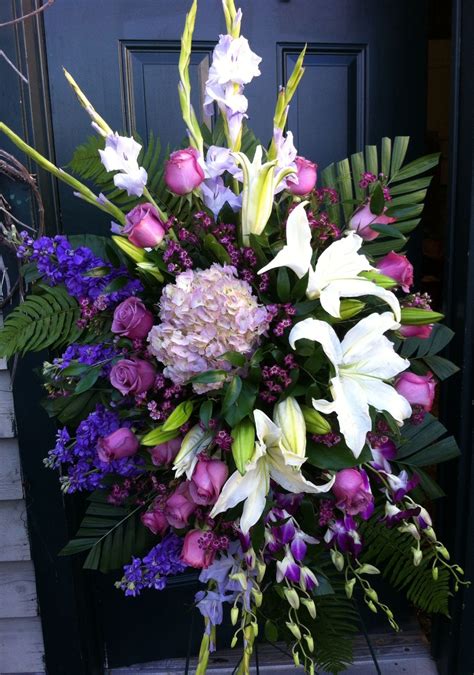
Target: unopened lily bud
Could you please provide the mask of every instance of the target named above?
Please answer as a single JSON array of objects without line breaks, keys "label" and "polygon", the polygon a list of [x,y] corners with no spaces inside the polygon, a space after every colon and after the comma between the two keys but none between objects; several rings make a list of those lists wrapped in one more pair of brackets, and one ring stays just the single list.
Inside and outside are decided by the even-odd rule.
[{"label": "unopened lily bud", "polygon": [[378,596],[375,590],[371,588],[367,589],[365,591],[366,596],[370,598],[371,601],[377,602],[378,600]]},{"label": "unopened lily bud", "polygon": [[380,570],[374,566],[369,564],[363,564],[356,570],[358,574],[366,574],[373,575],[380,574]]},{"label": "unopened lily bud", "polygon": [[314,641],[311,635],[308,633],[309,634],[305,634],[304,637],[307,643],[309,651],[312,653],[314,650]]},{"label": "unopened lily bud", "polygon": [[432,577],[434,581],[437,581],[439,576],[439,571],[438,567],[433,567],[432,570]]},{"label": "unopened lily bud", "polygon": [[373,602],[368,600],[367,605],[369,608],[373,613],[377,613],[377,608]]},{"label": "unopened lily bud", "polygon": [[419,566],[423,558],[423,554],[421,550],[422,549],[412,547],[411,549],[413,554],[413,563],[415,567]]},{"label": "unopened lily bud", "polygon": [[284,591],[285,597],[288,602],[292,608],[297,609],[295,610],[299,609],[300,604],[300,600],[298,594],[295,589],[285,588]]},{"label": "unopened lily bud", "polygon": [[306,425],[302,410],[294,397],[289,396],[285,399],[276,405],[274,411],[274,421],[280,428],[282,432],[282,443],[285,449],[285,463],[289,465],[299,467],[306,454]]},{"label": "unopened lily bud", "polygon": [[331,559],[334,565],[338,571],[342,571],[344,567],[344,557],[340,552],[333,549],[330,552]]},{"label": "unopened lily bud", "polygon": [[301,600],[302,604],[307,608],[309,614],[310,614],[311,618],[315,619],[316,617],[316,607],[314,601],[308,598],[305,598]]},{"label": "unopened lily bud", "polygon": [[302,636],[301,637],[301,632],[298,625],[296,623],[292,622],[286,622],[286,626],[297,640],[300,641]]},{"label": "unopened lily bud", "polygon": [[231,610],[231,622],[233,626],[235,626],[238,620],[240,612],[239,613],[239,608],[234,606]]},{"label": "unopened lily bud", "polygon": [[256,607],[260,607],[261,605],[263,600],[263,596],[262,592],[256,589],[252,589],[252,595],[254,599]]},{"label": "unopened lily bud", "polygon": [[444,545],[439,545],[438,544],[437,549],[439,553],[445,560],[449,561],[450,557],[449,551],[448,551]]},{"label": "unopened lily bud", "polygon": [[352,579],[348,580],[345,585],[345,590],[347,598],[350,599],[352,598],[354,588],[356,581],[355,577]]},{"label": "unopened lily bud", "polygon": [[306,425],[307,431],[313,434],[323,435],[331,432],[331,426],[329,422],[317,411],[313,408],[306,406],[301,406],[302,411]]},{"label": "unopened lily bud", "polygon": [[341,301],[340,310],[340,316],[342,320],[347,320],[354,317],[362,311],[365,307],[365,303],[358,300],[346,299]]}]

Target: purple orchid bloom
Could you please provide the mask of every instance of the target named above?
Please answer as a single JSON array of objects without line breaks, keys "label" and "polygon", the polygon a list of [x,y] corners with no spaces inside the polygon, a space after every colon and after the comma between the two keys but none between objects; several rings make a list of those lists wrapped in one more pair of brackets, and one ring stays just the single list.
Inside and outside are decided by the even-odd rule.
[{"label": "purple orchid bloom", "polygon": [[290,548],[287,546],[285,547],[286,553],[282,561],[277,561],[276,568],[276,576],[277,582],[281,582],[285,578],[294,583],[298,583],[300,579],[300,567],[295,561],[291,552]]},{"label": "purple orchid bloom", "polygon": [[413,474],[411,478],[410,478],[406,470],[402,470],[398,475],[396,475],[382,471],[381,472],[388,482],[393,494],[393,500],[396,502],[400,501],[412,490],[418,485],[420,480],[417,474]]},{"label": "purple orchid bloom", "polygon": [[351,516],[347,515],[342,519],[332,521],[324,537],[325,542],[328,544],[335,543],[338,548],[343,552],[352,553],[355,557],[360,553],[363,547],[361,537],[357,530],[357,526],[354,520]]}]

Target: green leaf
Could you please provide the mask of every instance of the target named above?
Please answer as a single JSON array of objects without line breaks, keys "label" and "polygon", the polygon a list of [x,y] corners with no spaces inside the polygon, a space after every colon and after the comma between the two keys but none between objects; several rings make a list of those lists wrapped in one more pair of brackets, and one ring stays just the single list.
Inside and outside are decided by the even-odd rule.
[{"label": "green leaf", "polygon": [[341,445],[329,448],[321,444],[317,444],[309,440],[307,450],[308,463],[321,469],[338,470],[353,467],[361,464],[367,461],[372,461],[372,456],[370,450],[366,447],[358,458],[355,458],[350,449]]},{"label": "green leaf", "polygon": [[219,358],[223,359],[227,361],[236,367],[241,367],[245,366],[246,362],[246,356],[238,352],[232,351],[223,353]]},{"label": "green leaf", "polygon": [[209,427],[209,423],[212,417],[213,409],[213,401],[208,399],[203,402],[200,407],[199,416],[200,420],[202,424],[206,429]]},{"label": "green leaf", "polygon": [[179,429],[164,431],[162,425],[144,435],[141,440],[141,444],[145,446],[150,447],[164,443],[175,438],[179,435]]},{"label": "green leaf", "polygon": [[241,392],[242,386],[242,379],[238,376],[234,376],[231,381],[227,386],[225,394],[222,403],[222,411],[224,412],[230,408],[235,403],[239,396]]},{"label": "green leaf", "polygon": [[387,216],[394,217],[398,220],[415,218],[421,214],[425,205],[421,204],[409,205],[388,207],[385,213]]},{"label": "green leaf", "polygon": [[387,137],[383,137],[381,144],[381,170],[385,177],[388,178],[390,173],[391,153],[391,139]]},{"label": "green leaf", "polygon": [[184,401],[177,406],[163,424],[162,429],[165,432],[173,431],[180,428],[184,424],[188,421],[193,411],[193,403],[190,401]]},{"label": "green leaf", "polygon": [[345,222],[349,220],[352,214],[353,210],[352,206],[348,203],[343,203],[348,200],[352,200],[353,196],[352,183],[352,178],[348,159],[344,159],[344,160],[337,162],[337,170],[338,174],[337,181],[337,188],[341,196],[342,203]]},{"label": "green leaf", "polygon": [[77,340],[82,331],[76,324],[80,316],[80,308],[75,299],[71,297],[63,287],[58,286],[53,288],[46,287],[47,291],[41,287],[41,293],[28,296],[25,301],[14,309],[6,318],[4,326],[0,332],[0,355],[9,357],[16,353],[23,354],[30,351],[40,351],[47,348],[56,349]]},{"label": "green leaf", "polygon": [[212,383],[223,382],[228,374],[228,371],[222,370],[217,369],[215,370],[210,370],[190,378],[189,382],[197,384],[207,384]]},{"label": "green leaf", "polygon": [[267,618],[264,628],[264,632],[266,640],[272,643],[276,643],[278,640],[278,634],[279,636],[277,625]]},{"label": "green leaf", "polygon": [[409,136],[398,136],[395,138],[391,160],[390,178],[392,179],[398,172],[404,161],[406,154],[409,142]]},{"label": "green leaf", "polygon": [[232,407],[226,411],[224,417],[227,423],[233,428],[253,411],[258,389],[256,385],[248,380],[242,382],[242,388],[239,396]]},{"label": "green leaf", "polygon": [[255,447],[255,428],[253,422],[247,418],[241,421],[233,428],[231,433],[232,439],[232,453],[237,468],[242,475],[244,475],[246,465],[254,453]]},{"label": "green leaf", "polygon": [[[323,186],[331,188],[338,188],[338,181],[335,166],[336,165],[332,164],[327,167],[321,172]],[[327,210],[332,223],[333,221],[337,226],[341,226],[341,219],[340,206],[337,204],[333,205],[329,205]]]},{"label": "green leaf", "polygon": [[446,326],[441,324],[435,324],[429,338],[406,338],[402,344],[400,351],[401,355],[406,358],[418,358],[437,354],[444,349],[454,336],[454,332]]},{"label": "green leaf", "polygon": [[423,361],[430,370],[442,381],[450,377],[460,370],[460,369],[457,365],[445,358],[437,355],[423,357]]},{"label": "green leaf", "polygon": [[75,393],[79,394],[88,390],[93,387],[99,377],[101,373],[102,366],[96,366],[98,367],[90,368],[89,370],[80,380],[77,385],[75,389]]},{"label": "green leaf", "polygon": [[362,152],[351,154],[351,164],[352,174],[354,186],[355,195],[358,201],[362,201],[365,195],[365,190],[358,185],[362,175],[365,171],[364,156]]},{"label": "green leaf", "polygon": [[426,176],[421,178],[413,180],[390,186],[390,192],[392,197],[398,195],[411,193],[416,192],[425,188],[428,188],[432,180],[433,176]]},{"label": "green leaf", "polygon": [[418,425],[405,424],[401,432],[401,444],[397,452],[396,461],[412,466],[425,466],[450,460],[458,456],[460,452],[455,439],[451,436],[442,438],[447,432],[446,428],[434,417],[430,414],[426,413],[422,423]]},{"label": "green leaf", "polygon": [[377,182],[373,190],[370,200],[370,211],[376,215],[380,215],[383,213],[385,204],[384,196],[381,184]]},{"label": "green leaf", "polygon": [[206,234],[203,240],[204,248],[211,252],[218,262],[222,264],[229,264],[231,261],[229,254],[222,244],[220,244],[216,238],[211,234]]},{"label": "green leaf", "polygon": [[434,153],[422,157],[406,165],[400,170],[395,173],[393,170],[391,180],[398,182],[412,177],[432,169],[438,165],[441,154],[439,153]]},{"label": "green leaf", "polygon": [[59,397],[55,399],[43,399],[41,403],[43,407],[47,412],[50,417],[54,417],[64,424],[70,424],[74,421],[78,421],[79,416],[82,420],[89,412],[93,410],[99,399],[98,393],[90,390],[80,394],[63,397]]},{"label": "green leaf", "polygon": [[291,295],[291,288],[289,275],[287,269],[284,267],[280,267],[278,271],[277,278],[277,294],[280,302],[285,303],[289,302]]},{"label": "green leaf", "polygon": [[382,234],[390,236],[400,240],[404,242],[406,241],[406,237],[397,229],[397,227],[390,224],[383,224],[377,223],[371,225],[371,229]]}]

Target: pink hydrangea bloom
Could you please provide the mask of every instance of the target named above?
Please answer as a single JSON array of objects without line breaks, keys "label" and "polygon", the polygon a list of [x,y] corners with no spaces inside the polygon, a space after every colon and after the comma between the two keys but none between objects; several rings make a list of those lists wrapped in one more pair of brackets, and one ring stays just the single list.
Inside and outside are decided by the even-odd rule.
[{"label": "pink hydrangea bloom", "polygon": [[[169,284],[164,288],[160,303],[160,324],[152,328],[149,335],[150,351],[165,366],[164,374],[176,384],[185,384],[191,377],[209,370],[218,369],[231,370],[231,364],[220,357],[226,352],[233,351],[243,354],[250,354],[259,342],[259,338],[268,328],[271,317],[265,307],[259,305],[249,283],[237,278],[235,267],[216,264],[205,270],[188,270],[177,276],[175,284]],[[195,392],[201,393],[222,386],[222,382],[204,385],[194,385]]]}]

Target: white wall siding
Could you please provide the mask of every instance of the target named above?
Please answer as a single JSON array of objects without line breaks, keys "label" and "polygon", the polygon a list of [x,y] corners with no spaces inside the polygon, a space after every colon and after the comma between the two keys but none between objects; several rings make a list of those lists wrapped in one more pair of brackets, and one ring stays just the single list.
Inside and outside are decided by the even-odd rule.
[{"label": "white wall siding", "polygon": [[26,506],[24,498],[18,443],[15,437],[15,424],[11,380],[4,358],[0,360],[0,671],[1,675],[20,673],[24,675],[39,675],[44,672],[44,651],[42,631],[38,610],[35,577],[28,536]]}]

